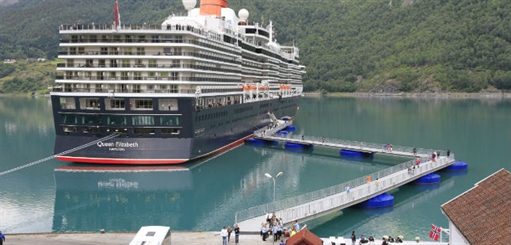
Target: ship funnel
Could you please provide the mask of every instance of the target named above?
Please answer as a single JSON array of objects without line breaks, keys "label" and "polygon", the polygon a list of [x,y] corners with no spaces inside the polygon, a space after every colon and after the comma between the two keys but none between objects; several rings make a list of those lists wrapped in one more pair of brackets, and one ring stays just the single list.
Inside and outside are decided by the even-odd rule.
[{"label": "ship funnel", "polygon": [[200,9],[200,14],[203,15],[213,15],[219,17],[221,16],[221,9],[227,7],[227,0],[201,0]]}]

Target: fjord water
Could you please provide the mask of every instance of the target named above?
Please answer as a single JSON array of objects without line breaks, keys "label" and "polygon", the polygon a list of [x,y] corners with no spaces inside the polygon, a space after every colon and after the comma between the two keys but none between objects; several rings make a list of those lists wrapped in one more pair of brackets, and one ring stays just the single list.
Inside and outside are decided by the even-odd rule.
[{"label": "fjord water", "polygon": [[[74,164],[51,160],[0,176],[0,229],[5,233],[45,232],[58,231],[136,231],[142,225],[169,225],[174,230],[194,230],[217,231],[223,226],[233,225],[235,212],[260,204],[270,203],[273,199],[273,181],[265,176],[266,172],[274,175],[281,171],[285,174],[276,180],[278,200],[338,184],[389,167],[405,159],[376,156],[372,159],[353,160],[340,158],[337,150],[315,148],[313,152],[298,153],[287,151],[280,146],[259,146],[243,145],[216,157],[177,166],[159,167],[122,167],[84,168],[92,165]],[[417,236],[426,241],[431,224],[447,227],[448,223],[440,208],[442,204],[470,189],[480,180],[502,168],[511,170],[511,99],[432,99],[304,97],[294,123],[297,128],[295,134],[340,139],[436,149],[444,153],[449,148],[458,159],[469,163],[469,170],[464,172],[440,172],[441,184],[427,186],[407,185],[390,192],[395,198],[395,205],[390,208],[370,210],[351,208],[306,223],[309,229],[321,237],[336,236],[348,236],[353,229],[360,235],[404,235],[408,241]],[[54,134],[51,106],[48,98],[0,97],[0,173],[52,155]]]}]

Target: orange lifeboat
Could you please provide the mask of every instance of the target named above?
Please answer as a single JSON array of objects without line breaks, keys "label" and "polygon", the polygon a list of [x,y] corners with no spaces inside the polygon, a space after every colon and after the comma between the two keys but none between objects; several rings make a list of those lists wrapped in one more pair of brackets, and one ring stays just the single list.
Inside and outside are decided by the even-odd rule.
[{"label": "orange lifeboat", "polygon": [[200,9],[200,14],[203,15],[212,15],[220,17],[221,15],[221,9],[227,7],[227,0],[201,0]]}]

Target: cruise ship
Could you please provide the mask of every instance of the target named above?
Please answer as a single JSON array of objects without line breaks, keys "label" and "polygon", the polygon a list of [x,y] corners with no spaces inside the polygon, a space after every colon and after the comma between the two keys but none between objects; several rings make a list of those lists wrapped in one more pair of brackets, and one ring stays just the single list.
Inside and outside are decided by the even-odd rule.
[{"label": "cruise ship", "polygon": [[171,14],[159,25],[129,25],[120,22],[118,1],[114,3],[114,24],[60,25],[59,58],[65,61],[57,65],[56,85],[51,93],[56,136],[54,149],[57,159],[70,162],[108,164],[179,164],[226,150],[240,144],[256,130],[267,126],[274,120],[280,118],[292,119],[297,110],[302,91],[302,76],[305,72],[305,67],[299,63],[299,49],[294,46],[283,46],[276,41],[272,21],[267,26],[249,21],[249,13],[245,8],[237,12],[227,7],[227,0],[202,0],[198,8],[196,0],[183,0],[184,14]]}]

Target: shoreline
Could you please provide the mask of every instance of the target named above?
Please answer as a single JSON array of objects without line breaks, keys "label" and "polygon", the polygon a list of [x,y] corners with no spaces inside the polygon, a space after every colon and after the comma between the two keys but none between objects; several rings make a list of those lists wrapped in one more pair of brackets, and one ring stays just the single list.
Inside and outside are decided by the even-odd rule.
[{"label": "shoreline", "polygon": [[[328,93],[324,94],[319,92],[304,92],[303,95],[305,97],[312,97],[319,98],[324,96],[327,97],[341,97],[364,98],[434,98],[457,99],[459,98],[464,99],[464,98],[471,99],[511,99],[511,92],[472,93],[451,92],[429,93],[430,92],[422,93],[382,93],[360,92],[355,92],[351,93],[341,92]],[[0,93],[0,97],[50,97],[50,94],[14,94],[10,93],[4,94]]]},{"label": "shoreline", "polygon": [[375,93],[365,92],[343,93],[330,93],[324,94],[317,92],[304,92],[304,97],[342,97],[365,98],[435,98],[456,99],[460,98],[475,99],[511,99],[511,93],[496,92],[494,93],[436,93]]}]

